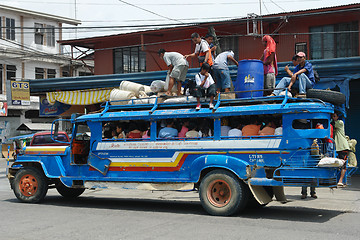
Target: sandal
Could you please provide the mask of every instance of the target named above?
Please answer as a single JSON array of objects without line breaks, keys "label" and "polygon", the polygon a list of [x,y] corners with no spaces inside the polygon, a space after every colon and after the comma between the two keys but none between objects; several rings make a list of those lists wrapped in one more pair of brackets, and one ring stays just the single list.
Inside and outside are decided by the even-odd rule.
[{"label": "sandal", "polygon": [[337,186],[340,187],[344,187],[344,184],[342,183],[338,183]]}]

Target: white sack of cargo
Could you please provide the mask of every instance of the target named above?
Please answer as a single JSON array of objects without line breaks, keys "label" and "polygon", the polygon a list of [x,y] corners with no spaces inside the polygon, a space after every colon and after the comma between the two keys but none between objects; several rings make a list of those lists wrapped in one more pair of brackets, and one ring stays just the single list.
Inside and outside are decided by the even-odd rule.
[{"label": "white sack of cargo", "polygon": [[181,96],[183,97],[178,97],[170,98],[165,100],[164,103],[181,103],[192,102],[196,101],[196,98],[192,96]]},{"label": "white sack of cargo", "polygon": [[134,93],[130,91],[126,91],[118,89],[113,89],[110,93],[110,100],[112,105],[124,105],[128,104],[128,101],[123,101],[126,100],[130,99],[134,97],[135,97],[135,95]]},{"label": "white sack of cargo", "polygon": [[144,92],[147,93],[151,93],[152,91],[150,87],[151,86],[148,86],[144,85]]},{"label": "white sack of cargo", "polygon": [[337,158],[325,157],[321,159],[318,164],[318,167],[342,167],[344,163],[344,161],[340,159]]},{"label": "white sack of cargo", "polygon": [[145,86],[141,84],[136,83],[128,81],[122,81],[120,84],[119,89],[121,90],[134,92],[135,96],[138,97],[140,92],[141,91],[145,91]]},{"label": "white sack of cargo", "polygon": [[156,80],[152,82],[150,86],[151,91],[155,93],[156,93],[164,91],[165,82],[161,80]]},{"label": "white sack of cargo", "polygon": [[148,100],[147,98],[145,99],[133,97],[132,96],[131,100],[129,100],[128,104],[148,104]]}]

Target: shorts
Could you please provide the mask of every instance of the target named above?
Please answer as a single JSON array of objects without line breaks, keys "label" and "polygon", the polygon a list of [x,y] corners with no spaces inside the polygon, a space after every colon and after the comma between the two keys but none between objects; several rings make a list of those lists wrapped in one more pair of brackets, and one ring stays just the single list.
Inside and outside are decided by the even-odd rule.
[{"label": "shorts", "polygon": [[205,88],[198,86],[196,86],[193,90],[193,96],[197,98],[200,98],[205,96],[209,97],[214,96],[215,98],[216,94],[216,86],[217,85],[213,84],[208,87],[209,88]]},{"label": "shorts", "polygon": [[174,78],[177,82],[178,81],[184,82],[186,79],[187,72],[188,70],[188,66],[186,65],[180,65],[178,66],[174,66],[170,74],[170,77]]},{"label": "shorts", "polygon": [[214,68],[213,71],[214,76],[216,80],[216,84],[217,88],[223,89],[230,88],[231,86],[231,81],[229,69],[218,69]]},{"label": "shorts", "polygon": [[264,75],[264,89],[274,89],[275,87],[275,83],[276,79],[275,77],[275,73],[268,73]]},{"label": "shorts", "polygon": [[340,168],[342,169],[346,169],[347,160],[349,151],[347,150],[342,150],[344,151],[339,151],[337,152],[338,156],[338,158],[343,160],[345,161],[342,167]]}]

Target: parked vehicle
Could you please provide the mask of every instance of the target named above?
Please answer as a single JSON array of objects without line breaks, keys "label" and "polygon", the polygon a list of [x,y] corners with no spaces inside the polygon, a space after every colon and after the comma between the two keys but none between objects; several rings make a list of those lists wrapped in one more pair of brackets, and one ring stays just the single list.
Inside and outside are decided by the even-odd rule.
[{"label": "parked vehicle", "polygon": [[50,145],[55,146],[65,146],[69,145],[70,140],[69,137],[66,132],[61,132],[63,131],[57,132],[56,136],[55,134],[50,132],[51,131],[44,131],[42,132],[38,132],[34,134],[31,141],[30,146],[46,146]]},{"label": "parked vehicle", "polygon": [[[254,203],[263,206],[273,200],[274,195],[278,201],[286,202],[283,186],[294,186],[335,187],[340,173],[340,167],[321,167],[317,164],[326,155],[334,158],[335,150],[328,150],[325,139],[330,138],[330,114],[334,112],[334,105],[314,99],[300,99],[278,96],[276,97],[262,97],[251,99],[234,99],[222,100],[218,98],[214,109],[203,108],[199,111],[195,111],[195,103],[157,103],[153,104],[113,105],[108,102],[101,113],[90,114],[72,118],[73,130],[70,146],[50,146],[45,147],[29,146],[10,168],[8,177],[16,197],[23,202],[35,203],[43,200],[49,187],[56,187],[59,193],[65,197],[76,197],[82,194],[85,189],[108,188],[161,190],[199,190],[199,196],[203,207],[211,215],[231,215]],[[253,116],[267,119],[270,115],[282,122],[282,135],[231,137],[221,135],[221,121],[226,118],[234,118],[244,122]],[[179,118],[210,123],[209,135],[196,138],[174,138],[162,139],[157,136],[162,121]],[[104,126],[110,123],[122,123],[140,121],[150,126],[150,138],[125,138],[117,139],[104,137]],[[347,167],[347,178],[354,172],[355,168]],[[323,125],[322,129],[315,128],[319,122]],[[314,151],[314,140],[318,140],[316,150]],[[298,122],[306,122],[300,128]]]}]

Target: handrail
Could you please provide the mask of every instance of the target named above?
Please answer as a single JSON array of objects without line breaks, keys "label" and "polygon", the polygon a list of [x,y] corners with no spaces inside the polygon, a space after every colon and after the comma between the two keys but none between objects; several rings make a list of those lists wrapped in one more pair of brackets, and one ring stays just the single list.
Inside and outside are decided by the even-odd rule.
[{"label": "handrail", "polygon": [[158,105],[158,97],[156,97],[153,108],[148,112],[151,114],[157,109]]}]

